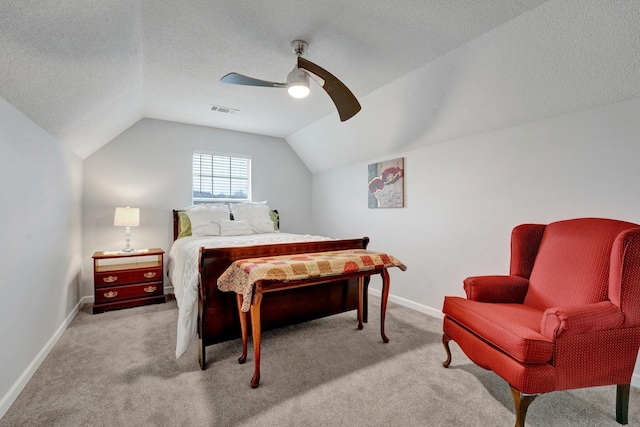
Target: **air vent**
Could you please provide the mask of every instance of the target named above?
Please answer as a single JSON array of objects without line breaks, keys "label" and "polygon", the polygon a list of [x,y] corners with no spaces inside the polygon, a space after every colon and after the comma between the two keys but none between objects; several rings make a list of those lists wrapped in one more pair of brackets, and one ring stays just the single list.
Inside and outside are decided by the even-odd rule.
[{"label": "air vent", "polygon": [[215,105],[211,105],[210,110],[216,112],[225,114],[234,115],[239,113],[239,111],[240,110],[227,107],[219,106]]}]

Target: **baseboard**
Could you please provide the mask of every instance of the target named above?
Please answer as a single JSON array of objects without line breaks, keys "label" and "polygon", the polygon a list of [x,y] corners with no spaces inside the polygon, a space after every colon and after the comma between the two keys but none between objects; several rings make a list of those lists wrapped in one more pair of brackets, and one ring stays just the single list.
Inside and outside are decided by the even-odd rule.
[{"label": "baseboard", "polygon": [[[410,300],[406,299],[390,294],[388,300],[398,304],[437,318],[442,319],[443,315],[441,311],[425,305],[414,302]],[[381,291],[370,287],[369,289],[369,293],[378,297],[381,297]]]},{"label": "baseboard", "polygon": [[[441,311],[425,305],[421,304],[390,294],[388,300],[398,304],[415,310],[437,318],[442,319],[443,315]],[[640,389],[640,369],[632,375],[631,386]],[[381,297],[381,291],[370,287],[369,289],[369,293],[378,297]],[[640,366],[639,362],[636,366]]]},{"label": "baseboard", "polygon": [[71,311],[60,326],[42,349],[6,394],[0,401],[0,419],[3,417],[17,398],[33,375],[49,353],[53,348],[76,315],[82,305],[93,300],[93,297],[83,297]]}]

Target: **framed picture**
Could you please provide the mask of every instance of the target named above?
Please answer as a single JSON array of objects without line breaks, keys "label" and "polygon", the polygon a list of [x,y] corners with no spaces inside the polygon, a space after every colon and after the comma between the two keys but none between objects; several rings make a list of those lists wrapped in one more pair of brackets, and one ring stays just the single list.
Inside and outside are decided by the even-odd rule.
[{"label": "framed picture", "polygon": [[404,157],[391,160],[385,161],[368,165],[368,208],[400,208],[404,207]]}]

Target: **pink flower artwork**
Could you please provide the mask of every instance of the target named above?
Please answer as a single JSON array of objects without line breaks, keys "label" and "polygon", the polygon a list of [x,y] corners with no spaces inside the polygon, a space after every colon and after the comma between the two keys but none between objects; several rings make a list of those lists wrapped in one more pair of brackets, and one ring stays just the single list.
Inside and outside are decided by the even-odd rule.
[{"label": "pink flower artwork", "polygon": [[369,208],[404,207],[404,157],[391,160],[368,165],[369,190],[368,203]]}]

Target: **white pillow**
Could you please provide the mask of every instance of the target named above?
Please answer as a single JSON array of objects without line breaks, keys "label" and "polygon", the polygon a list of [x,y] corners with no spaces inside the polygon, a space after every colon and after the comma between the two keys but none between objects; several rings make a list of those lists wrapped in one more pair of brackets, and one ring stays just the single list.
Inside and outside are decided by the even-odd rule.
[{"label": "white pillow", "polygon": [[267,233],[278,232],[275,229],[274,223],[271,217],[271,210],[264,200],[263,202],[246,202],[234,204],[231,205],[231,210],[233,214],[234,220],[249,220],[253,232],[258,233]]},{"label": "white pillow", "polygon": [[196,205],[185,209],[186,212],[190,220],[192,228],[192,234],[195,236],[201,236],[200,231],[202,226],[209,226],[210,221],[230,220],[228,205],[220,204],[204,204],[202,205]]},{"label": "white pillow", "polygon": [[246,202],[234,204],[231,205],[231,211],[235,220],[239,220],[253,218],[266,218],[270,219],[270,209],[265,200],[262,202]]},{"label": "white pillow", "polygon": [[219,220],[220,230],[220,236],[229,236],[246,235],[253,234],[253,231],[251,225],[248,220]]},{"label": "white pillow", "polygon": [[269,215],[269,218],[259,217],[253,218],[249,218],[248,220],[254,233],[270,233],[277,232],[274,227],[274,223]]},{"label": "white pillow", "polygon": [[220,227],[219,220],[212,220],[206,225],[201,225],[194,228],[192,226],[192,235],[197,237],[206,236],[221,236],[221,231]]}]

